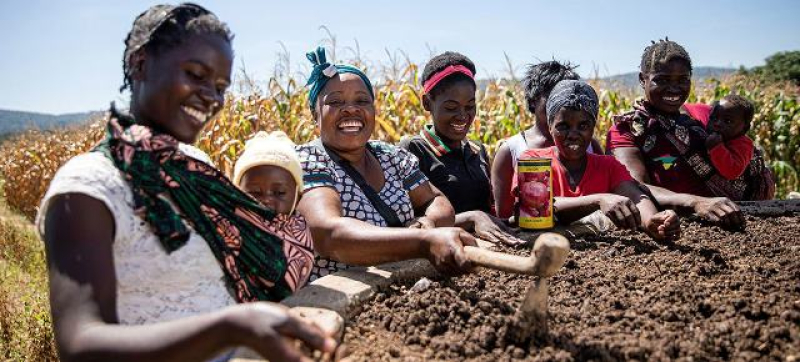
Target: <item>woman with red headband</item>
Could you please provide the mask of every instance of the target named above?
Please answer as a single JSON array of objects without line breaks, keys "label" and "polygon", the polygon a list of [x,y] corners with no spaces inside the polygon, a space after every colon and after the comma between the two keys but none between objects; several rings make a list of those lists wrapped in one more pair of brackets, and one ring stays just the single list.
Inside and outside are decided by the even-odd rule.
[{"label": "woman with red headband", "polygon": [[433,58],[426,64],[422,75],[423,97],[423,107],[432,115],[432,124],[425,125],[418,135],[401,141],[401,145],[419,158],[421,170],[429,179],[433,185],[443,192],[451,202],[456,212],[456,225],[475,232],[477,236],[492,242],[503,242],[509,244],[516,244],[524,242],[508,234],[505,225],[498,219],[493,217],[493,203],[490,180],[490,166],[487,152],[483,144],[466,139],[476,115],[476,85],[474,77],[476,71],[474,63],[464,55],[454,52],[446,52]]}]

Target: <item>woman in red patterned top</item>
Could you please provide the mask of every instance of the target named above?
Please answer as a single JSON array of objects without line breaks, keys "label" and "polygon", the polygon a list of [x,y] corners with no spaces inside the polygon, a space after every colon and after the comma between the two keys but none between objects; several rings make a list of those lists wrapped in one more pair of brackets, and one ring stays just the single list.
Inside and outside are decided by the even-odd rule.
[{"label": "woman in red patterned top", "polygon": [[744,219],[738,206],[727,197],[712,197],[716,194],[709,186],[711,166],[701,169],[706,173],[702,177],[692,165],[701,166],[705,144],[705,130],[701,123],[681,113],[681,108],[688,97],[691,87],[691,59],[685,49],[674,41],[660,40],[647,47],[642,55],[639,79],[645,94],[645,100],[636,103],[633,111],[616,117],[607,137],[607,152],[614,155],[631,173],[636,180],[645,184],[661,206],[690,211],[704,218],[728,228],[738,228],[744,226]]}]

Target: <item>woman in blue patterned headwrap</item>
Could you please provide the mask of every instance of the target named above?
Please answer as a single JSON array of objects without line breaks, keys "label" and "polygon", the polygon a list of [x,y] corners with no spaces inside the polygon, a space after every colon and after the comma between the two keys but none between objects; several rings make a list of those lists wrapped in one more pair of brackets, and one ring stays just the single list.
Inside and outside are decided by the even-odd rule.
[{"label": "woman in blue patterned headwrap", "polygon": [[461,229],[451,227],[454,222],[454,211],[446,197],[433,187],[419,169],[417,158],[409,152],[380,141],[369,140],[375,127],[375,94],[368,78],[360,69],[347,65],[335,65],[327,62],[324,49],[320,48],[306,55],[314,67],[308,82],[310,107],[320,134],[319,139],[297,147],[304,173],[304,193],[297,209],[307,217],[318,255],[311,279],[354,265],[368,265],[415,258],[427,258],[440,271],[452,274],[466,271],[470,267],[463,253],[463,245],[475,245],[474,239]]}]

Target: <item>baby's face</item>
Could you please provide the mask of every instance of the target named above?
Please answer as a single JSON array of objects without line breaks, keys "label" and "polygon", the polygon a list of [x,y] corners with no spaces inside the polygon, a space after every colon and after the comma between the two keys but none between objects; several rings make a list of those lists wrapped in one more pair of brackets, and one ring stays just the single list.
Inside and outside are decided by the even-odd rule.
[{"label": "baby's face", "polygon": [[287,214],[291,212],[295,204],[297,196],[297,184],[291,174],[286,169],[275,166],[267,165],[253,167],[245,172],[240,181],[240,187],[246,192],[266,206],[281,214]]},{"label": "baby's face", "polygon": [[718,133],[722,136],[725,141],[738,137],[745,134],[747,130],[747,122],[744,110],[723,99],[715,109],[708,123],[708,130]]}]

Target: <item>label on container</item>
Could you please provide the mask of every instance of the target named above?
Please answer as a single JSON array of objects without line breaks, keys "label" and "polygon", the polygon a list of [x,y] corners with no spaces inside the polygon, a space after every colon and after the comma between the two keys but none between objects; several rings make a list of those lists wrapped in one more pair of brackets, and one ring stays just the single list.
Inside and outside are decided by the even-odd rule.
[{"label": "label on container", "polygon": [[548,229],[554,227],[553,208],[552,183],[552,170],[550,158],[534,158],[532,159],[523,159],[519,160],[517,169],[519,198],[519,214],[518,223],[521,228],[528,229]]}]

